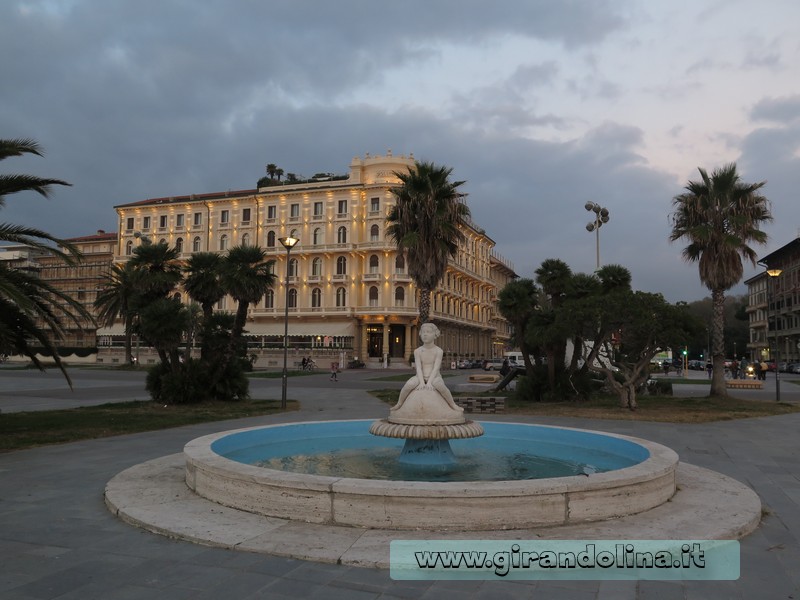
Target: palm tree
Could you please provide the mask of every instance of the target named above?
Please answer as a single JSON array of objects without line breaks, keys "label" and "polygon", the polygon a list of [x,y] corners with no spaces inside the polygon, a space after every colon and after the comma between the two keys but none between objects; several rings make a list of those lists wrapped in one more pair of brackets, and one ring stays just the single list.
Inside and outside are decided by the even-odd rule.
[{"label": "palm tree", "polygon": [[140,270],[129,261],[121,265],[113,265],[110,271],[105,277],[101,288],[96,297],[94,305],[98,312],[98,317],[101,324],[106,327],[112,327],[118,317],[122,318],[124,330],[125,363],[132,364],[132,337],[133,325],[136,313],[133,307],[137,304],[134,300],[134,296],[140,291]]},{"label": "palm tree", "polygon": [[545,351],[547,356],[548,380],[551,389],[555,389],[556,379],[556,372],[563,368],[566,349],[566,340],[569,334],[558,327],[560,322],[557,318],[557,312],[567,298],[571,288],[572,272],[569,266],[564,262],[558,259],[545,259],[535,273],[537,282],[548,301],[548,305],[537,315],[533,327],[530,332]]},{"label": "palm tree", "polygon": [[462,228],[467,224],[471,212],[463,200],[466,194],[457,191],[464,181],[449,181],[452,169],[429,162],[416,161],[414,166],[406,173],[394,172],[403,184],[390,190],[397,200],[387,216],[389,237],[397,244],[398,251],[406,253],[409,273],[419,291],[419,324],[429,321],[431,292],[438,286],[445,274],[449,258],[454,257],[458,250],[458,246],[465,238]]},{"label": "palm tree", "polygon": [[[69,320],[80,326],[82,320],[92,321],[92,317],[80,303],[40,279],[36,274],[3,266],[0,270],[0,347],[3,353],[25,355],[41,370],[41,365],[36,356],[37,352],[36,342],[51,356],[71,386],[71,381],[62,363],[54,344],[55,340],[64,339],[64,319]],[[0,227],[0,241],[23,244],[59,257],[71,265],[80,255],[73,246],[43,231],[33,228],[2,223]],[[26,191],[32,191],[49,198],[51,185],[71,185],[65,181],[22,174],[0,174],[0,209],[5,205],[5,196]],[[0,139],[0,160],[30,154],[42,156],[42,151],[38,143],[30,139]],[[58,244],[63,250],[48,243]]]},{"label": "palm tree", "polygon": [[698,262],[700,280],[712,293],[712,347],[713,373],[710,395],[727,395],[724,379],[724,314],[725,292],[742,280],[743,272],[743,258],[748,259],[755,267],[757,255],[749,243],[765,244],[769,236],[759,228],[764,223],[772,220],[768,199],[758,192],[767,182],[747,183],[741,181],[734,162],[713,171],[710,175],[699,167],[700,181],[689,181],[684,192],[673,199],[672,229],[670,242],[685,238],[689,243],[681,252],[685,261]]},{"label": "palm tree", "polygon": [[266,171],[269,176],[270,179],[274,179],[277,170],[277,166],[273,163],[269,163],[266,167]]},{"label": "palm tree", "polygon": [[538,309],[538,290],[532,279],[521,278],[508,283],[498,294],[498,308],[500,312],[514,328],[514,335],[513,339],[517,347],[522,351],[526,372],[533,373],[533,367],[530,357],[532,350],[526,342],[525,332],[529,323]]},{"label": "palm tree", "polygon": [[208,321],[213,313],[213,306],[225,296],[225,290],[222,285],[221,277],[224,259],[220,254],[212,252],[199,252],[191,255],[184,269],[186,275],[183,286],[189,297],[200,304],[202,308],[204,320]]},{"label": "palm tree", "polygon": [[250,304],[256,303],[263,297],[267,290],[275,284],[277,278],[272,271],[274,266],[274,261],[267,261],[265,252],[261,247],[245,245],[239,245],[230,249],[224,260],[225,265],[222,274],[223,287],[238,304],[232,333],[233,343],[238,342],[242,335],[246,321],[247,314]]},{"label": "palm tree", "polygon": [[166,297],[182,280],[181,268],[177,260],[181,254],[175,247],[171,248],[164,242],[154,244],[145,240],[141,245],[134,250],[130,263],[136,268],[142,270],[142,277],[140,282],[141,288],[139,295],[143,303]]}]

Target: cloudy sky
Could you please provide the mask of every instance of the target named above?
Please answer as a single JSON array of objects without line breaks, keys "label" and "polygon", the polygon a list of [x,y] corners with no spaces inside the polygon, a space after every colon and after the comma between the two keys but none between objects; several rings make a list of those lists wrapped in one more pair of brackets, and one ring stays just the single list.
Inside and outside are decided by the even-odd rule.
[{"label": "cloudy sky", "polygon": [[798,234],[800,173],[800,4],[794,0],[504,0],[406,0],[394,3],[360,0],[4,0],[0,4],[0,138],[33,137],[44,146],[47,156],[3,160],[0,169],[66,179],[73,187],[56,189],[52,200],[21,194],[8,197],[0,221],[36,226],[64,238],[115,230],[115,205],[157,197],[253,188],[268,162],[302,176],[322,172],[346,173],[352,157],[391,151],[450,166],[467,193],[474,220],[497,242],[496,251],[511,261],[520,275],[530,277],[545,258],[561,258],[579,273],[595,269],[595,235],[584,229],[590,218],[583,205],[590,200],[610,209],[611,220],[600,230],[601,262],[628,266],[636,289],[661,292],[671,301],[700,299],[708,293],[699,283],[696,266],[681,261],[682,243],[669,244],[671,200],[702,167],[710,170],[735,161],[745,182],[765,181],[775,220],[766,226],[770,239],[761,256],[791,241]]}]

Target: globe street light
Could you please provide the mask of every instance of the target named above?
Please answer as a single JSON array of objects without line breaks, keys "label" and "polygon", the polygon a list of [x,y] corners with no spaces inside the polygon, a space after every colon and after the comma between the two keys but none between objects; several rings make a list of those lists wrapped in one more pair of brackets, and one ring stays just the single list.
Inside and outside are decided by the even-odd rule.
[{"label": "globe street light", "polygon": [[286,409],[287,403],[287,391],[288,373],[287,369],[288,355],[288,330],[289,308],[289,256],[292,249],[299,243],[299,239],[289,236],[279,238],[280,243],[287,249],[285,284],[285,302],[284,337],[283,342],[284,348],[282,382],[281,409]]},{"label": "globe street light", "polygon": [[[780,390],[779,367],[778,363],[779,359],[778,330],[778,304],[776,299],[775,304],[775,351],[774,355],[775,367],[776,401],[780,403]],[[783,270],[776,268],[769,269],[767,265],[763,263],[759,263],[766,267],[766,272],[769,277],[767,288],[767,309],[769,312],[769,304],[771,301],[771,295],[772,279],[776,280],[781,274]],[[767,342],[769,338],[769,319],[767,319]]]},{"label": "globe street light", "polygon": [[601,226],[609,221],[609,210],[593,202],[590,201],[585,204],[585,210],[596,213],[594,221],[587,224],[586,228],[588,232],[596,231],[596,269],[600,269],[600,250],[599,231]]}]

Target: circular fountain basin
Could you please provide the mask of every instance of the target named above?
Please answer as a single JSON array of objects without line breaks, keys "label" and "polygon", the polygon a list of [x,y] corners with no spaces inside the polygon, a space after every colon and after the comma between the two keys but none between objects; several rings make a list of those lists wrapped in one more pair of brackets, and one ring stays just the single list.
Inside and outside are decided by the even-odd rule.
[{"label": "circular fountain basin", "polygon": [[[508,471],[481,468],[471,474],[408,471],[369,477],[360,476],[372,457],[401,452],[403,441],[372,436],[368,432],[371,421],[332,421],[269,426],[224,432],[195,439],[185,446],[186,484],[199,495],[220,504],[258,514],[313,523],[392,529],[485,530],[590,522],[642,512],[662,504],[674,494],[678,455],[669,448],[641,439],[583,430],[511,423],[483,423],[486,433],[482,438],[453,441],[453,452],[470,466],[476,456],[491,455],[490,463],[505,460]],[[563,476],[534,477],[538,468],[536,460],[528,473],[515,467],[528,455],[568,466]],[[340,470],[323,475],[320,464],[337,462],[327,458],[339,451],[357,459],[344,471],[358,476],[343,476]],[[279,465],[290,470],[262,467],[252,463]]]}]

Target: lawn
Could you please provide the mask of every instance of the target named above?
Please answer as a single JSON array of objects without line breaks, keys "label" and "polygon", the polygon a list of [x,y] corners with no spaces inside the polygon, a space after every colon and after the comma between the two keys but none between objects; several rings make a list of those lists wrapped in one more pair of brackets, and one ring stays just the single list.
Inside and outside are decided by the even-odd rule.
[{"label": "lawn", "polygon": [[[62,410],[9,413],[0,413],[0,452],[22,449],[31,447],[171,428],[185,425],[272,414],[280,411],[280,400],[251,400],[239,402],[210,402],[193,405],[161,405],[151,401],[139,402],[111,403],[97,406]],[[289,402],[288,410],[297,410],[297,402]]]},{"label": "lawn", "polygon": [[[487,395],[507,397],[505,415],[555,416],[600,419],[686,423],[700,423],[747,418],[779,415],[800,412],[800,405],[794,404],[730,398],[683,397],[665,396],[642,396],[636,399],[640,407],[634,412],[620,406],[617,396],[601,396],[585,401],[543,402],[522,402],[515,400],[512,394],[497,393],[493,394],[460,394],[473,396]],[[383,389],[369,392],[388,404],[395,404],[400,391]],[[481,418],[478,413],[473,418]],[[456,400],[459,394],[454,394]]]}]

